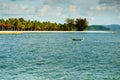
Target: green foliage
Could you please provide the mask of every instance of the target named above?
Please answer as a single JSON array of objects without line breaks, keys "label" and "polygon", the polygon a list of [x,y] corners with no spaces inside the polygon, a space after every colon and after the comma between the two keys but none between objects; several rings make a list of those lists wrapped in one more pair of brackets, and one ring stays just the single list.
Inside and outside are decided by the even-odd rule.
[{"label": "green foliage", "polygon": [[88,27],[88,23],[85,17],[84,19],[81,18],[77,18],[75,22],[76,22],[76,27],[78,31],[83,31]]},{"label": "green foliage", "polygon": [[29,20],[25,20],[22,18],[10,18],[6,20],[2,19],[0,19],[0,30],[5,31],[5,30],[10,31],[74,31],[78,30],[80,31],[85,30],[88,24],[87,25],[87,21],[86,19],[82,19],[80,18],[76,19],[76,22],[74,19],[70,18],[66,19],[66,23],[62,24],[58,23],[51,23],[50,21],[42,22],[36,20],[34,21]]},{"label": "green foliage", "polygon": [[110,30],[110,29],[104,26],[100,25],[92,25],[88,27],[87,30],[94,30],[92,31],[97,30]]},{"label": "green foliage", "polygon": [[76,20],[68,18],[67,20],[66,18],[67,25],[69,26],[70,30],[73,29],[71,30],[83,31],[88,27],[88,23],[86,19],[87,18],[77,18]]},{"label": "green foliage", "polygon": [[68,29],[68,30],[72,31],[70,30],[76,30],[75,24],[75,20],[71,18],[67,18],[66,21]]}]

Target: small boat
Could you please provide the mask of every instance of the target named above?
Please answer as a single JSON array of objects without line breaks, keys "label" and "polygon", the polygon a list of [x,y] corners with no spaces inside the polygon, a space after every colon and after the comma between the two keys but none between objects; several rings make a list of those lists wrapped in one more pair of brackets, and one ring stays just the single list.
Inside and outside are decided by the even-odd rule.
[{"label": "small boat", "polygon": [[72,41],[84,41],[84,38],[73,38]]}]

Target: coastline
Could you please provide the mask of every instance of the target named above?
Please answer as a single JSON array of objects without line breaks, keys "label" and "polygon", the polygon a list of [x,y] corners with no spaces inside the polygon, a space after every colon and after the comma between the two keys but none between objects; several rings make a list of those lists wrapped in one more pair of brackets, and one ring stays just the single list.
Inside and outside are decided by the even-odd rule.
[{"label": "coastline", "polygon": [[22,34],[24,32],[18,31],[0,31],[0,34]]},{"label": "coastline", "polygon": [[17,34],[30,33],[115,33],[117,31],[0,31],[0,34]]}]

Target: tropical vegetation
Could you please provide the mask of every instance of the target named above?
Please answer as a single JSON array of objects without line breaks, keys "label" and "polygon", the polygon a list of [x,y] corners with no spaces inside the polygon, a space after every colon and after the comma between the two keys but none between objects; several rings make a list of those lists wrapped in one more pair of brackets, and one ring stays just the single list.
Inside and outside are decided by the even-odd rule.
[{"label": "tropical vegetation", "polygon": [[78,18],[76,19],[68,18],[65,20],[66,22],[62,24],[60,23],[53,23],[49,21],[41,22],[42,21],[33,20],[35,21],[27,20],[23,19],[25,18],[11,18],[7,19],[0,19],[0,31],[81,31],[85,30],[88,26],[88,22],[86,18]]}]

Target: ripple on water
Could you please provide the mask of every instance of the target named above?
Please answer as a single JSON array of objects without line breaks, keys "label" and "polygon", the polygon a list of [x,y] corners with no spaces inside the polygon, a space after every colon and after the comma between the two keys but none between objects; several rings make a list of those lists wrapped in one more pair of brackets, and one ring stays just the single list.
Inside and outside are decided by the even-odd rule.
[{"label": "ripple on water", "polygon": [[[46,33],[38,34],[25,34],[17,36],[13,35],[13,36],[6,35],[2,35],[2,39],[0,39],[0,80],[120,80],[120,52],[120,46],[118,42],[116,42],[116,41],[118,37],[113,37],[117,35],[116,34],[112,35],[106,34],[93,34],[69,33],[55,33],[48,34]],[[84,36],[86,40],[83,42],[77,42],[71,40],[71,37],[78,37],[78,38],[82,37]]]}]

